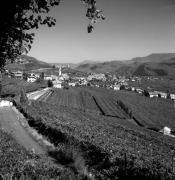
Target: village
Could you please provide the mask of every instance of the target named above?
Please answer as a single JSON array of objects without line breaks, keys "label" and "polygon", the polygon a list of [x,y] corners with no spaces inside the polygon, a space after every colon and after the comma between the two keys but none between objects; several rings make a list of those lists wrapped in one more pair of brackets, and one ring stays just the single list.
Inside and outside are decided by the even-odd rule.
[{"label": "village", "polygon": [[[56,66],[52,69],[51,69],[49,73],[47,71],[45,72],[41,71],[27,72],[21,70],[13,71],[5,70],[5,75],[9,77],[9,78],[13,78],[22,80],[22,79],[30,83],[37,82],[41,80],[49,81],[50,82],[52,87],[57,88],[65,88],[74,87],[85,86],[103,88],[112,89],[116,91],[124,90],[131,91],[150,98],[158,98],[175,100],[175,94],[167,92],[158,91],[153,89],[149,87],[145,90],[143,87],[135,86],[131,85],[136,82],[140,82],[145,77],[131,76],[127,77],[123,76],[116,76],[115,74],[109,73],[88,73],[82,72],[82,73],[74,71],[73,72],[69,70],[69,66]],[[156,81],[158,79],[155,77],[146,77],[147,80],[151,80],[151,79]]]}]

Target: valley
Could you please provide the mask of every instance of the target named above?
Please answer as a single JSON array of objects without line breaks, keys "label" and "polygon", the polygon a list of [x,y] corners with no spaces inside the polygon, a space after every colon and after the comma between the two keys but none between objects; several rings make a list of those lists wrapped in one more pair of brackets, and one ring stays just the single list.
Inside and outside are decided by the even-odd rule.
[{"label": "valley", "polygon": [[[150,58],[155,57],[154,63],[165,63],[161,58],[167,58],[166,65],[173,62],[172,54],[158,56],[152,55],[142,59],[137,58],[130,61],[120,62],[103,62],[99,68],[97,62],[90,64],[98,68],[92,68],[94,72],[81,70],[77,70],[78,66],[71,69],[67,64],[63,66],[43,67],[43,63],[39,61],[42,66],[38,68],[33,68],[28,71],[7,69],[5,73],[2,73],[1,82],[2,86],[1,91],[1,100],[8,100],[14,104],[15,111],[10,107],[1,109],[0,114],[0,124],[2,133],[6,136],[10,136],[11,141],[19,144],[22,148],[21,152],[30,153],[35,152],[32,158],[38,157],[36,163],[42,162],[38,169],[43,165],[49,169],[48,177],[73,177],[80,180],[84,178],[91,179],[112,179],[116,178],[123,179],[130,179],[131,177],[137,179],[158,179],[163,178],[171,180],[175,177],[172,167],[172,157],[174,157],[175,112],[174,103],[174,80],[169,76],[162,74],[163,71],[153,71],[159,74],[147,74],[147,71],[151,72],[157,65],[153,66],[149,69]],[[105,67],[110,71],[109,65],[116,70],[104,73]],[[19,121],[18,117],[19,113],[23,117],[23,121]],[[164,131],[167,127],[171,130],[168,134]],[[87,64],[80,64],[81,67],[87,67]],[[119,63],[118,69],[113,65]],[[45,178],[47,176],[42,173],[41,177]],[[95,70],[101,68],[101,73]],[[59,168],[59,175],[55,173]],[[136,71],[131,70],[131,66]],[[134,73],[129,75],[129,71]],[[30,177],[29,173],[26,177]]]}]

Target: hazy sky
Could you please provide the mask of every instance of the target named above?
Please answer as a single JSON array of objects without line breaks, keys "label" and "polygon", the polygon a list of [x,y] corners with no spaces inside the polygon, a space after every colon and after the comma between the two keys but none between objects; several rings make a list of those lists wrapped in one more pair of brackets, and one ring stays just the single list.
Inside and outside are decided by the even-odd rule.
[{"label": "hazy sky", "polygon": [[107,19],[104,21],[100,20],[95,26],[95,32],[88,34],[87,31],[88,19],[85,17],[86,9],[83,3],[78,0],[62,0],[59,6],[54,8],[50,13],[52,15],[56,18],[57,22],[55,27],[50,28],[46,27],[41,27],[36,33],[36,37],[32,49],[28,55],[30,55],[47,62],[79,62],[83,60],[99,60],[103,61],[114,60],[130,59],[137,56],[144,56],[153,53],[175,52],[175,0],[97,0],[98,7],[103,10]]}]

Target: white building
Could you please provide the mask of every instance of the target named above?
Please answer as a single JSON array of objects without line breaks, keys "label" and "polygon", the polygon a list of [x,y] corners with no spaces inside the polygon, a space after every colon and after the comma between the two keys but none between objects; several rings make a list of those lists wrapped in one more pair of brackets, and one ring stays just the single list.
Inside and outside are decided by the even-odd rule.
[{"label": "white building", "polygon": [[171,133],[171,129],[165,126],[162,130],[158,131],[164,134],[165,135],[170,135]]},{"label": "white building", "polygon": [[93,79],[101,80],[106,81],[106,79],[105,74],[101,74],[103,73],[99,74],[93,74],[88,76],[87,79],[89,81]]},{"label": "white building", "polygon": [[31,82],[32,83],[36,81],[36,78],[34,77],[28,77],[27,80],[27,82]]},{"label": "white building", "polygon": [[139,88],[136,88],[136,92],[139,92],[137,93],[142,94],[143,92],[143,90]]},{"label": "white building", "polygon": [[131,87],[131,90],[134,91],[135,91],[135,87]]},{"label": "white building", "polygon": [[120,90],[120,85],[114,85],[114,90]]},{"label": "white building", "polygon": [[44,76],[44,80],[52,80],[52,76]]},{"label": "white building", "polygon": [[174,100],[175,100],[175,94],[170,94],[171,99]]},{"label": "white building", "polygon": [[167,97],[167,93],[159,92],[159,93],[161,97],[162,98],[166,99]]},{"label": "white building", "polygon": [[150,98],[157,97],[158,97],[158,93],[156,92],[149,92]]},{"label": "white building", "polygon": [[17,71],[13,72],[14,77],[18,79],[22,79],[23,75],[23,72],[21,71]]},{"label": "white building", "polygon": [[58,81],[53,81],[53,87],[56,88],[62,88],[62,82],[57,80]]},{"label": "white building", "polygon": [[75,87],[76,83],[72,82],[68,83],[69,86]]}]

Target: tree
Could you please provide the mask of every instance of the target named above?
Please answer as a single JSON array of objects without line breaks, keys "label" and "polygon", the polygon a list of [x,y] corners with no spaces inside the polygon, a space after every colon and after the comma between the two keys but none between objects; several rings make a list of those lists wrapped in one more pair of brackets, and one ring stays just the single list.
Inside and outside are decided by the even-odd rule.
[{"label": "tree", "polygon": [[0,95],[1,97],[2,89],[2,82],[0,80]]},{"label": "tree", "polygon": [[20,98],[20,102],[21,104],[25,104],[28,103],[28,99],[24,89],[21,89]]},{"label": "tree", "polygon": [[48,87],[53,87],[53,83],[50,79],[47,81]]},{"label": "tree", "polygon": [[[53,6],[59,5],[60,0],[4,0],[0,7],[0,68],[2,69],[5,65],[5,64],[9,62],[13,62],[18,56],[29,51],[33,42],[35,34],[30,31],[33,29],[38,29],[40,25],[47,25],[50,27],[54,26],[56,22],[55,18],[47,15],[50,10]],[[98,18],[104,19],[104,16],[102,15],[102,11],[96,9],[96,0],[80,0],[86,4],[87,10],[86,16],[87,16],[89,20],[88,33],[92,32],[92,24],[95,23]]]},{"label": "tree", "polygon": [[167,95],[167,99],[171,99],[170,93],[169,90],[166,91]]},{"label": "tree", "polygon": [[27,81],[28,75],[25,71],[23,74],[23,80]]},{"label": "tree", "polygon": [[143,95],[147,97],[151,96],[150,95],[148,91],[148,90],[145,89],[143,92]]},{"label": "tree", "polygon": [[44,72],[41,72],[40,77],[41,80],[44,80]]},{"label": "tree", "polygon": [[123,85],[121,85],[120,88],[120,90],[125,90],[125,86]]}]

